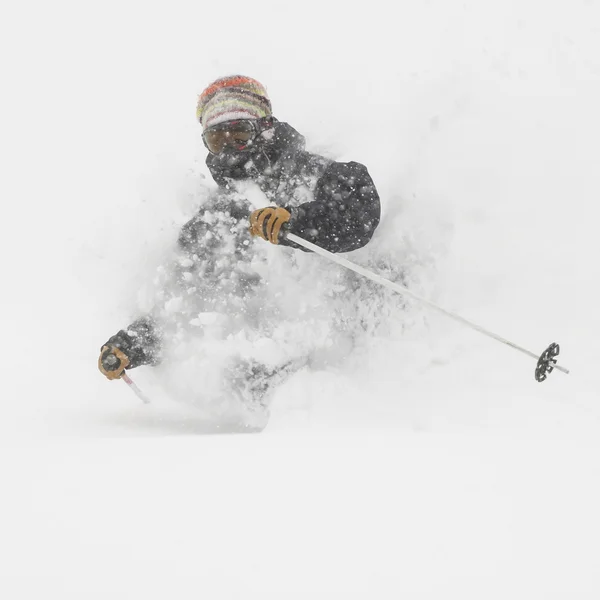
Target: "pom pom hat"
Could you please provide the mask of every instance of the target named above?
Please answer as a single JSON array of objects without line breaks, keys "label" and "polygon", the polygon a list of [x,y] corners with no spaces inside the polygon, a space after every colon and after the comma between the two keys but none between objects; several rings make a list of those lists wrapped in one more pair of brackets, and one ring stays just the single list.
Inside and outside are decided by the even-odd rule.
[{"label": "pom pom hat", "polygon": [[223,122],[238,119],[257,119],[271,116],[271,104],[264,86],[252,78],[240,75],[235,75],[218,79],[209,85],[199,96],[196,115],[202,126],[205,129]]}]

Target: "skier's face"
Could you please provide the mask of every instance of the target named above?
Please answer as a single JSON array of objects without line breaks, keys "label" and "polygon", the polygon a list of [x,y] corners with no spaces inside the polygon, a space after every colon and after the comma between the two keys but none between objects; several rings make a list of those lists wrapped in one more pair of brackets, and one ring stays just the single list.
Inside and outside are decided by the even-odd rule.
[{"label": "skier's face", "polygon": [[253,143],[260,131],[258,124],[255,120],[245,120],[239,120],[229,121],[216,125],[205,130],[202,135],[204,143],[207,148],[212,154],[217,155],[221,154],[226,148],[228,152],[243,151]]}]

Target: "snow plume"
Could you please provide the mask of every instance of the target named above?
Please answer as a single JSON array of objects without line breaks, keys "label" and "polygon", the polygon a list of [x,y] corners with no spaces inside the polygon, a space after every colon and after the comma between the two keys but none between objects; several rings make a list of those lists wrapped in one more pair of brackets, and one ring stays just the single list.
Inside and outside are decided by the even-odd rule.
[{"label": "snow plume", "polygon": [[[157,269],[150,286],[143,286],[138,298],[139,313],[151,315],[163,332],[162,364],[154,372],[154,379],[171,399],[195,405],[207,417],[227,421],[239,414],[242,420],[266,423],[268,408],[281,383],[301,369],[315,371],[340,367],[353,356],[357,356],[377,340],[403,328],[410,321],[403,297],[315,255],[249,238],[247,222],[234,214],[236,210],[248,212],[248,207],[269,205],[268,199],[255,187],[225,197],[214,189],[204,189],[199,193],[195,217],[182,229],[177,246]],[[430,263],[434,258],[414,247],[414,239],[400,228],[393,232],[394,220],[390,215],[389,240],[385,231],[368,246],[347,255],[353,260],[405,285],[417,286],[418,263]]]}]

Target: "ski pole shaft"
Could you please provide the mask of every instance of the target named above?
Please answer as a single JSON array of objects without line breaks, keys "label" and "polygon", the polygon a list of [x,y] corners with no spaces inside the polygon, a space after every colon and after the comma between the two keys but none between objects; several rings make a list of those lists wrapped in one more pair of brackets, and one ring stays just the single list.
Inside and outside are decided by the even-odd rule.
[{"label": "ski pole shaft", "polygon": [[[363,276],[381,285],[413,299],[484,335],[496,340],[537,360],[540,359],[538,355],[462,317],[449,311],[426,299],[421,297],[408,289],[346,259],[338,255],[328,251],[291,233],[286,234],[287,239],[305,248]],[[566,374],[569,374],[569,370],[555,363],[555,361],[551,366]]]},{"label": "ski pole shaft", "polygon": [[127,374],[124,371],[121,378],[135,394],[145,405],[150,403],[149,399],[145,396],[139,388],[131,379]]}]

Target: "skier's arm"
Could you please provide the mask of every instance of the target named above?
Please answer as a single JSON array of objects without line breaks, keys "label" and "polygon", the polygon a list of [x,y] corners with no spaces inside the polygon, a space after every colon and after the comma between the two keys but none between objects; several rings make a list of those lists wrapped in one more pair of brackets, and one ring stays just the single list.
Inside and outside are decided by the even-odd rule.
[{"label": "skier's arm", "polygon": [[[162,342],[164,332],[157,319],[151,313],[137,319],[127,327],[121,330],[111,337],[102,345],[98,365],[99,369],[107,378],[112,380],[122,377],[124,370],[146,365],[156,365],[160,363]],[[204,224],[198,215],[185,224],[179,235],[176,255],[176,259],[170,262],[168,269],[162,271],[163,278],[160,282],[160,287],[165,291],[176,292],[179,286],[184,285],[180,268],[181,260],[191,255],[199,246],[200,240],[205,230]],[[156,306],[154,310],[160,314],[160,306]]]},{"label": "skier's arm", "polygon": [[[163,340],[169,339],[182,322],[187,322],[203,310],[204,296],[210,296],[215,291],[215,282],[222,278],[223,270],[228,271],[228,263],[223,261],[223,248],[226,256],[231,250],[228,246],[231,236],[235,237],[233,231],[249,214],[246,202],[234,202],[222,193],[217,193],[204,204],[201,211],[183,226],[178,239],[177,247],[166,268],[160,268],[154,282],[157,294],[156,301],[150,314],[141,317],[109,339],[102,347],[99,363],[100,371],[109,379],[121,378],[124,370],[144,365],[157,365],[161,359]],[[236,281],[239,285],[250,284],[253,274],[249,276],[242,272],[236,274]],[[240,235],[250,237],[245,227],[240,230]]]},{"label": "skier's arm", "polygon": [[[348,252],[362,247],[369,242],[380,220],[380,200],[374,184],[365,166],[355,162],[344,163],[332,162],[318,180],[314,194],[314,200],[294,208],[287,208],[291,215],[285,229],[331,252]],[[286,241],[282,235],[278,243],[297,247],[294,243]]]},{"label": "skier's arm", "polygon": [[152,317],[146,316],[136,320],[125,329],[120,331],[111,337],[103,344],[98,364],[100,371],[110,379],[116,379],[121,377],[125,369],[129,369],[144,365],[157,365],[160,361],[160,331]]}]

